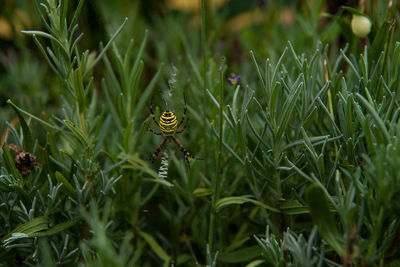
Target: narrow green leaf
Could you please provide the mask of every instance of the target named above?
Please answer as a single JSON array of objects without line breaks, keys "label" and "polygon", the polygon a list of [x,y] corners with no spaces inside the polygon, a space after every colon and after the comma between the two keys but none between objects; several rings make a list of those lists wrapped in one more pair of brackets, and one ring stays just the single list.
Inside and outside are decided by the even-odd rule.
[{"label": "narrow green leaf", "polygon": [[[218,101],[207,88],[206,91],[207,94],[215,105],[216,105],[217,109],[220,109],[220,105]],[[224,119],[229,125],[232,129],[235,129],[234,125],[232,121],[228,116],[226,113],[227,112],[223,112]]]},{"label": "narrow green leaf", "polygon": [[353,70],[356,75],[358,80],[362,79],[361,78],[361,77],[357,69],[350,59],[346,56],[343,50],[341,50],[341,53],[345,60],[350,66]]},{"label": "narrow green leaf", "polygon": [[275,115],[278,103],[278,98],[281,87],[282,87],[280,82],[276,82],[271,96],[270,105],[270,115],[272,120],[272,124],[275,128],[276,126],[277,117]]},{"label": "narrow green leaf", "polygon": [[343,256],[344,252],[344,247],[340,241],[340,234],[335,221],[329,207],[324,191],[319,184],[311,184],[308,188],[306,192],[306,199],[310,207],[310,210],[313,222],[318,226],[318,230],[320,234],[328,243],[339,255],[339,256]]},{"label": "narrow green leaf", "polygon": [[33,39],[36,44],[39,48],[48,64],[51,68],[58,76],[62,77],[61,73],[60,72],[56,67],[52,61],[50,59],[45,50],[37,38],[35,34],[33,35]]},{"label": "narrow green leaf", "polygon": [[385,124],[375,109],[363,96],[358,93],[356,93],[357,98],[360,100],[360,101],[366,108],[371,115],[381,132],[382,132],[385,139],[386,143],[390,143],[390,139],[391,139],[390,135],[385,125]]},{"label": "narrow green leaf", "polygon": [[303,127],[304,129],[308,129],[315,120],[317,113],[318,107],[316,106],[315,105],[307,115],[305,119],[304,118]]},{"label": "narrow green leaf", "polygon": [[242,204],[250,202],[251,203],[255,205],[269,210],[280,214],[280,210],[277,209],[258,201],[245,196],[232,196],[230,197],[225,197],[218,200],[215,204],[215,210],[219,211],[220,210],[230,205],[237,204],[241,205]]},{"label": "narrow green leaf", "polygon": [[278,130],[276,135],[276,139],[280,141],[280,139],[284,133],[289,122],[292,117],[294,109],[296,105],[296,102],[300,94],[301,90],[303,86],[303,82],[300,82],[297,87],[293,89],[285,102],[282,109],[283,111],[280,116],[280,119],[278,125]]},{"label": "narrow green leaf", "polygon": [[207,196],[212,195],[212,190],[209,188],[197,188],[193,191],[193,195],[196,197],[203,197]]},{"label": "narrow green leaf", "polygon": [[227,105],[228,112],[229,118],[230,116],[230,121],[232,121],[234,125],[237,125],[237,117],[236,113],[237,114],[230,105]]},{"label": "narrow green leaf", "polygon": [[218,210],[219,210],[227,206],[235,204],[239,204],[239,205],[250,201],[250,199],[246,197],[240,196],[233,196],[229,197],[225,197],[221,199],[218,200],[215,204],[215,209]]},{"label": "narrow green leaf", "polygon": [[6,145],[2,147],[2,155],[3,161],[8,172],[13,175],[14,179],[16,179],[16,182],[19,183],[22,181],[22,177],[20,173],[16,168],[14,162],[14,160],[12,156],[10,151]]},{"label": "narrow green leaf", "polygon": [[72,73],[73,83],[75,96],[78,103],[79,109],[80,112],[84,112],[86,108],[86,100],[83,82],[81,70],[81,68],[76,68]]},{"label": "narrow green leaf", "polygon": [[50,236],[63,231],[73,226],[81,220],[80,218],[78,218],[58,224],[52,227],[48,230],[39,232],[35,232],[29,236],[36,237]]},{"label": "narrow green leaf", "polygon": [[23,224],[18,225],[14,230],[3,238],[3,243],[4,241],[5,243],[8,238],[12,237],[12,234],[20,233],[28,236],[29,237],[38,232],[49,229],[48,228],[49,222],[48,218],[44,216],[39,216],[41,217],[36,217],[29,221]]},{"label": "narrow green leaf", "polygon": [[236,126],[236,136],[238,144],[242,153],[244,153],[246,150],[245,137],[243,135],[243,129],[242,124],[240,120],[238,120]]},{"label": "narrow green leaf", "polygon": [[254,267],[258,266],[262,264],[265,264],[265,261],[263,260],[255,260],[246,265],[246,267]]},{"label": "narrow green leaf", "polygon": [[59,15],[60,13],[60,29],[66,29],[67,19],[68,4],[69,0],[65,0],[65,1],[60,2],[59,11],[60,9]]},{"label": "narrow green leaf", "polygon": [[370,117],[368,115],[363,125],[364,135],[365,141],[367,145],[369,153],[372,155],[375,155],[376,153],[376,149],[375,142],[376,144],[374,137],[372,133],[370,121]]},{"label": "narrow green leaf", "polygon": [[[297,63],[298,68],[301,70],[302,66],[301,62],[298,57],[291,42],[289,40],[288,44],[294,58],[296,63]],[[288,47],[286,47],[283,54],[286,52],[287,48]]]},{"label": "narrow green leaf", "polygon": [[[105,79],[102,79],[103,86],[110,88],[112,88],[108,91],[113,92],[113,94],[118,94],[122,92],[122,90],[120,82],[118,77],[117,76],[115,68],[116,68],[111,62],[108,57],[105,53],[103,60],[104,65],[106,69],[107,77],[107,85]],[[102,46],[99,47],[102,48]],[[113,99],[115,98],[110,98]]]},{"label": "narrow green leaf", "polygon": [[[143,56],[144,49],[145,49],[148,37],[149,31],[147,30],[145,30],[145,32],[144,36],[142,40],[142,42],[138,51],[135,56],[136,56],[134,64],[132,69],[132,73],[136,73]],[[131,76],[130,78],[132,78]]]},{"label": "narrow green leaf", "polygon": [[253,51],[251,49],[250,54],[251,58],[257,70],[258,76],[263,87],[264,88],[266,88],[266,85],[264,80],[262,76],[262,73],[260,69],[256,59]]},{"label": "narrow green leaf", "polygon": [[369,51],[369,63],[376,62],[378,59],[381,53],[384,49],[384,47],[387,43],[388,34],[390,27],[391,23],[388,21],[386,19],[380,27],[372,43],[371,47]]},{"label": "narrow green leaf", "polygon": [[311,141],[306,132],[304,129],[304,128],[301,127],[300,130],[302,135],[304,139],[304,144],[306,148],[310,153],[312,157],[316,162],[318,155],[314,147],[311,142]]},{"label": "narrow green leaf", "polygon": [[[234,149],[232,149],[229,145],[225,143],[223,139],[222,142],[222,143],[225,148],[242,164],[243,165],[245,164],[244,160],[236,153],[235,154]],[[211,124],[211,128],[213,132],[217,139],[219,139],[220,138],[213,124]]]},{"label": "narrow green leaf", "polygon": [[13,110],[14,109],[18,116],[19,120],[23,133],[23,147],[24,151],[34,152],[31,150],[33,149],[34,141],[30,130],[25,120],[25,119],[20,112],[16,107],[12,105]]},{"label": "narrow green leaf", "polygon": [[[355,130],[357,125],[354,121],[353,123],[353,114],[352,109],[353,111],[353,106],[352,95],[349,95],[348,99],[347,99],[345,115],[346,119],[345,118],[347,133],[349,137],[353,136]],[[358,117],[354,116],[356,120],[356,118]],[[356,121],[357,123],[357,120]]]},{"label": "narrow green leaf", "polygon": [[265,122],[261,135],[259,135],[254,126],[252,122],[249,117],[248,112],[246,112],[246,118],[248,123],[250,127],[250,128],[257,139],[258,141],[258,145],[256,146],[258,149],[259,144],[263,144],[265,147],[269,147],[268,146],[264,141],[262,138],[267,126],[267,122]]},{"label": "narrow green leaf", "polygon": [[75,196],[75,190],[72,186],[67,180],[60,172],[56,171],[55,173],[55,177],[57,180],[59,182],[63,184],[67,190],[67,194],[71,197]]},{"label": "narrow green leaf", "polygon": [[245,96],[243,97],[242,106],[240,110],[241,115],[240,116],[240,120],[243,121],[244,121],[246,113],[247,113],[249,105],[253,101],[255,92],[254,90],[245,90]]},{"label": "narrow green leaf", "polygon": [[132,138],[132,134],[133,120],[129,120],[127,125],[125,129],[123,140],[123,147],[125,151],[129,151],[129,145]]},{"label": "narrow green leaf", "polygon": [[369,18],[367,15],[360,11],[354,8],[347,6],[342,6],[343,9],[353,14],[353,15],[357,15],[362,16]]},{"label": "narrow green leaf", "polygon": [[[239,84],[236,88],[232,101],[232,110],[234,114],[235,114],[237,114],[238,109],[237,108],[237,100],[240,87],[240,86]],[[237,116],[235,115],[235,116],[236,119]]]},{"label": "narrow green leaf", "polygon": [[138,93],[140,93],[139,87],[141,79],[142,74],[144,69],[144,62],[142,61],[139,62],[139,67],[134,76],[132,82],[131,86],[130,84],[131,90],[131,99],[130,112],[129,116],[132,116],[133,114],[136,103],[136,101]]},{"label": "narrow green leaf", "polygon": [[44,37],[49,39],[55,42],[61,47],[63,47],[62,43],[52,35],[48,33],[41,31],[28,31],[22,30],[21,32],[25,34],[36,35]]},{"label": "narrow green leaf", "polygon": [[288,200],[279,203],[279,207],[282,212],[283,213],[289,215],[294,215],[310,213],[309,207],[307,206],[305,206],[296,200]]},{"label": "narrow green leaf", "polygon": [[85,134],[72,122],[68,120],[64,120],[65,125],[70,129],[81,143],[86,147],[88,147],[90,142],[89,141]]},{"label": "narrow green leaf", "polygon": [[74,27],[74,25],[78,19],[79,16],[84,2],[84,0],[80,0],[76,8],[75,9],[73,17],[70,23],[70,26],[73,27]]},{"label": "narrow green leaf", "polygon": [[0,181],[0,191],[5,192],[9,192],[13,190],[8,186],[8,185],[3,182]]},{"label": "narrow green leaf", "polygon": [[137,153],[133,154],[120,153],[119,158],[125,160],[130,164],[121,165],[121,168],[128,169],[136,170],[138,171],[142,171],[148,174],[157,180],[165,180],[159,178],[157,173],[153,170],[152,170],[147,162],[141,159]]},{"label": "narrow green leaf", "polygon": [[139,235],[145,240],[150,247],[163,261],[168,262],[170,259],[170,257],[165,251],[150,234],[148,234],[142,231],[139,231]]},{"label": "narrow green leaf", "polygon": [[10,188],[17,193],[20,197],[24,204],[26,204],[26,205],[31,203],[31,198],[28,194],[28,192],[21,186],[23,185],[15,184],[9,184],[9,188]]},{"label": "narrow green leaf", "polygon": [[58,130],[62,130],[62,129],[56,126],[52,125],[41,119],[35,116],[24,110],[23,110],[17,106],[9,99],[8,101],[7,99],[7,103],[13,106],[13,107],[21,112],[26,115],[36,120],[42,124],[53,129]]}]

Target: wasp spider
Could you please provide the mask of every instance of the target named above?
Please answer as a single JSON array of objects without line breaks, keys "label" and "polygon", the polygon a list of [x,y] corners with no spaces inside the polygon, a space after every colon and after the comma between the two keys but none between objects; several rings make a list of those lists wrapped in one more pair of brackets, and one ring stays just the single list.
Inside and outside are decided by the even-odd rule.
[{"label": "wasp spider", "polygon": [[182,133],[186,129],[186,125],[183,125],[185,118],[187,108],[185,95],[184,98],[184,111],[181,119],[178,124],[177,118],[174,112],[168,109],[161,114],[159,121],[157,121],[154,114],[151,100],[150,108],[151,116],[153,121],[157,126],[161,132],[156,132],[151,129],[147,123],[147,127],[152,134],[165,136],[164,137],[154,153],[152,155],[150,159],[153,163],[160,153],[164,144],[168,141],[172,141],[176,143],[180,150],[184,155],[187,164],[189,164],[189,157],[195,159],[195,157],[186,150],[181,143],[176,137],[176,135]]}]

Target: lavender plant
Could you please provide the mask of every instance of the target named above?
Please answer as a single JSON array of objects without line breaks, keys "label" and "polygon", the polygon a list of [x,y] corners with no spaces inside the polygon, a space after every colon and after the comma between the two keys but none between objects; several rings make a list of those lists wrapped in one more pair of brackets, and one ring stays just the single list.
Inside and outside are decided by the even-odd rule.
[{"label": "lavender plant", "polygon": [[[399,18],[398,3],[390,1],[365,1],[358,7],[340,7],[338,13],[320,14],[329,1],[315,0],[293,6],[277,1],[237,6],[229,1],[220,9],[203,0],[197,11],[197,21],[184,12],[164,13],[170,6],[151,6],[151,16],[143,3],[126,1],[70,1],[38,0],[20,5],[37,21],[24,29],[18,45],[29,57],[14,57],[16,68],[4,68],[8,78],[0,74],[0,95],[9,99],[1,111],[9,121],[2,123],[0,185],[0,266],[312,266],[398,266],[400,252],[398,247],[400,203],[398,199],[400,180],[398,169],[400,156],[399,130],[400,48],[397,22]],[[148,160],[160,141],[145,129],[154,111],[156,117],[171,108],[179,119],[185,111],[184,94],[186,98],[188,123],[179,140],[196,157],[188,162],[176,146],[167,146],[162,158],[152,163]],[[38,73],[30,97],[5,93],[2,88],[19,74],[17,59],[41,63],[31,74]],[[243,27],[232,36],[227,33],[239,28],[237,22],[249,17],[246,7],[254,20],[260,13],[265,15],[259,26]],[[272,9],[287,15],[291,8],[296,13],[291,26],[280,24]],[[350,31],[356,26],[352,17],[371,23],[354,34]],[[42,91],[55,98],[51,105],[33,97]],[[235,12],[242,15],[241,20],[230,19]],[[151,98],[155,101],[154,110],[150,110]],[[172,72],[163,65],[172,66]]]}]

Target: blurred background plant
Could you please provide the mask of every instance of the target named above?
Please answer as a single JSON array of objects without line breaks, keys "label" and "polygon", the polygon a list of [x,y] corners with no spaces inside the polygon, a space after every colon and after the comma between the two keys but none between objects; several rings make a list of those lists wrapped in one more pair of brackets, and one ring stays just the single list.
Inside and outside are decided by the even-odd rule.
[{"label": "blurred background plant", "polygon": [[[398,1],[329,1],[317,0],[297,1],[181,0],[151,1],[60,1],[52,0],[16,1],[4,0],[0,12],[0,130],[1,136],[0,205],[0,265],[5,266],[277,266],[397,266],[400,262],[399,239],[400,185],[399,100],[400,78],[399,7]],[[153,164],[148,160],[161,140],[145,130],[150,121],[150,101],[157,118],[166,109],[172,109],[180,120],[184,107],[184,95],[187,100],[187,129],[179,138],[187,150],[202,160],[192,160],[188,167],[181,152],[172,145],[166,147],[167,154]],[[359,21],[368,25],[355,25]]]}]

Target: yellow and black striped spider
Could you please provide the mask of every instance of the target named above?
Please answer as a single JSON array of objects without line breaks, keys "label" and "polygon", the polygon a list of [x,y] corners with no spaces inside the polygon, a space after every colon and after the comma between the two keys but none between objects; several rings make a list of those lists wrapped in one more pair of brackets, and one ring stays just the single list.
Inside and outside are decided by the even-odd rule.
[{"label": "yellow and black striped spider", "polygon": [[181,119],[178,124],[176,116],[174,112],[168,109],[161,114],[159,121],[157,121],[154,114],[151,100],[150,108],[151,116],[153,121],[157,126],[160,130],[160,132],[156,132],[151,129],[147,123],[147,127],[150,132],[156,135],[163,135],[164,137],[154,153],[152,155],[150,159],[153,163],[160,153],[166,141],[172,141],[176,143],[180,150],[184,155],[187,164],[189,165],[189,157],[195,159],[195,157],[186,150],[181,143],[176,137],[176,135],[182,133],[186,129],[186,125],[183,125],[185,118],[187,108],[185,95],[184,98],[184,111]]}]

